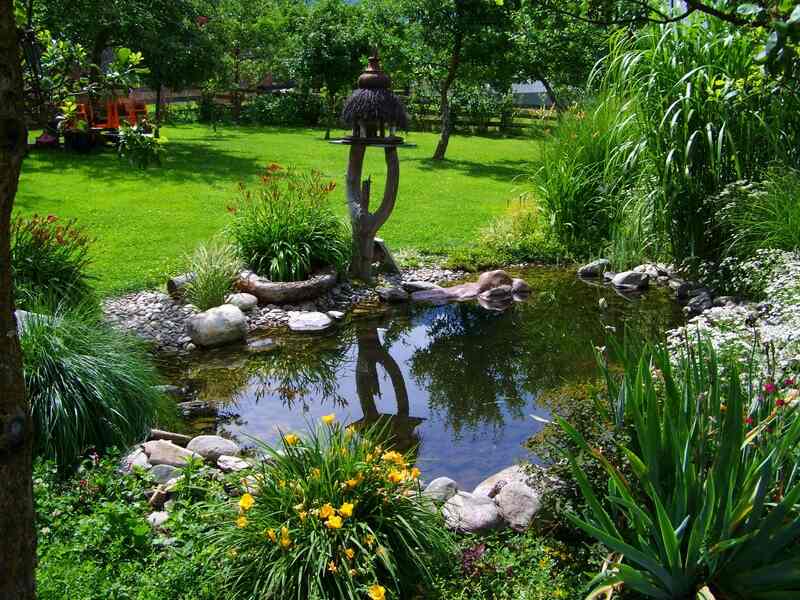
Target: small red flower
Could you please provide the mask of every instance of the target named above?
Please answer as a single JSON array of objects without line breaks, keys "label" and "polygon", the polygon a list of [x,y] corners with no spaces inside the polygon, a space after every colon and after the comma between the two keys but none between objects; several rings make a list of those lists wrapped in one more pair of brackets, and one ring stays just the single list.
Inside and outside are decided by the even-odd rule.
[{"label": "small red flower", "polygon": [[238,209],[234,206],[227,206],[226,208],[227,212],[231,213],[232,214],[236,214],[237,210]]},{"label": "small red flower", "polygon": [[52,214],[49,214],[47,218],[47,222],[50,223],[54,222],[58,220],[58,217]]},{"label": "small red flower", "polygon": [[753,422],[753,418],[750,416],[745,419],[745,424],[748,426],[752,426],[754,421]]},{"label": "small red flower", "polygon": [[775,402],[776,407],[781,407],[785,405],[785,401],[781,398],[777,398]]},{"label": "small red flower", "polygon": [[202,15],[201,15],[196,18],[196,24],[200,27],[204,27],[209,21],[209,17]]}]

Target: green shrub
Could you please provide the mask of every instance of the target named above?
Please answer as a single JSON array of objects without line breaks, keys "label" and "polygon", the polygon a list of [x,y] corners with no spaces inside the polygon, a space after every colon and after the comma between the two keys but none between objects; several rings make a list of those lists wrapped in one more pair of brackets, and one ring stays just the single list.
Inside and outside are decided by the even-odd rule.
[{"label": "green shrub", "polygon": [[124,123],[120,129],[117,149],[120,158],[125,158],[133,165],[144,170],[152,164],[160,165],[165,151],[164,145],[166,141],[165,138],[157,138],[151,133],[139,126],[129,126]]},{"label": "green shrub", "polygon": [[90,282],[93,278],[86,273],[90,262],[89,251],[90,239],[83,229],[77,226],[74,220],[64,221],[53,215],[42,217],[35,215],[29,218],[19,216],[11,221],[11,265],[16,307],[28,309],[44,301],[53,301],[66,305],[81,304],[93,295]]},{"label": "green shrub", "polygon": [[226,298],[232,291],[234,282],[239,274],[241,265],[232,245],[220,242],[211,242],[197,247],[190,260],[189,270],[196,276],[186,287],[186,298],[202,311],[224,304]]},{"label": "green shrub", "polygon": [[681,600],[689,598],[790,598],[800,593],[800,575],[794,567],[800,558],[800,529],[797,525],[800,483],[797,479],[797,447],[800,437],[795,379],[758,384],[746,377],[744,384],[736,365],[721,368],[710,345],[700,343],[695,350],[686,349],[674,367],[664,347],[649,348],[625,361],[622,382],[607,372],[608,397],[614,401],[613,410],[631,431],[631,443],[624,451],[635,477],[629,481],[604,454],[591,448],[573,427],[561,418],[560,424],[586,454],[601,462],[609,478],[604,502],[597,496],[573,454],[569,457],[573,472],[591,510],[585,517],[569,515],[572,522],[616,553],[618,562],[594,581],[594,590],[620,583],[646,597]]},{"label": "green shrub", "polygon": [[714,222],[723,230],[719,233],[726,240],[723,254],[743,258],[753,257],[758,249],[797,250],[800,246],[800,172],[794,170],[769,171],[765,180],[759,183],[736,182],[727,186],[717,195],[710,200],[715,216]]},{"label": "green shrub", "polygon": [[319,124],[324,108],[322,99],[317,95],[301,92],[281,92],[259,95],[242,108],[242,118],[244,122],[266,125],[294,125],[313,126]]},{"label": "green shrub", "polygon": [[139,341],[104,324],[95,316],[79,310],[70,312],[58,311],[53,315],[32,314],[25,319],[21,328],[21,341],[26,388],[35,427],[37,454],[54,459],[61,466],[71,465],[89,448],[103,449],[113,446],[123,447],[142,440],[155,420],[161,394],[153,387],[158,381],[156,371]]},{"label": "green shrub", "polygon": [[337,425],[330,414],[306,439],[287,433],[279,450],[261,445],[271,460],[263,463],[256,475],[253,495],[244,494],[235,505],[224,506],[216,518],[221,524],[212,537],[216,554],[233,557],[226,573],[231,598],[281,598],[312,599],[408,597],[433,581],[432,569],[452,558],[452,541],[438,512],[430,510],[429,502],[414,492],[419,491],[418,470],[409,466],[409,457],[394,451],[387,451],[376,442],[384,437],[374,429],[358,433]]},{"label": "green shrub", "polygon": [[304,175],[293,169],[285,169],[272,163],[265,172],[258,189],[251,191],[242,186],[240,201],[229,209],[235,214],[229,232],[236,245],[239,255],[250,269],[275,281],[296,281],[306,279],[315,269],[332,266],[340,271],[346,270],[350,254],[350,239],[347,228],[332,209],[329,193],[336,187],[334,182],[323,181],[322,176],[317,170]]}]

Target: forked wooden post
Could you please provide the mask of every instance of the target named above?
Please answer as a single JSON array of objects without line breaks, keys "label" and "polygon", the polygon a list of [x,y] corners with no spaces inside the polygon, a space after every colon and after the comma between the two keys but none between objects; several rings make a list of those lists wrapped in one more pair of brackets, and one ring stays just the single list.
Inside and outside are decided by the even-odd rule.
[{"label": "forked wooden post", "polygon": [[367,146],[362,144],[353,144],[350,149],[346,186],[347,190],[347,199],[352,229],[353,245],[350,273],[354,277],[366,280],[371,280],[375,236],[392,212],[396,202],[399,183],[399,163],[396,146],[389,146],[384,149],[387,172],[384,193],[380,204],[374,212],[370,212],[371,179],[361,180],[365,154]]}]

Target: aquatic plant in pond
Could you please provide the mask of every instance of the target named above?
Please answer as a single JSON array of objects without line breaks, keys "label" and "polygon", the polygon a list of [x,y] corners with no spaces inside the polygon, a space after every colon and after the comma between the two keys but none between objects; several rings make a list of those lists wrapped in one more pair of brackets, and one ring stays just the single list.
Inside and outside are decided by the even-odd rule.
[{"label": "aquatic plant in pond", "polygon": [[234,598],[266,597],[303,599],[308,598],[405,597],[432,582],[434,568],[448,560],[455,547],[437,511],[432,511],[428,500],[410,491],[419,491],[420,470],[410,465],[408,457],[390,447],[380,426],[358,429],[341,425],[334,414],[326,415],[307,436],[284,431],[279,446],[258,445],[271,458],[256,469],[251,491],[216,511],[220,524],[210,538],[219,554],[231,557],[225,573]]}]

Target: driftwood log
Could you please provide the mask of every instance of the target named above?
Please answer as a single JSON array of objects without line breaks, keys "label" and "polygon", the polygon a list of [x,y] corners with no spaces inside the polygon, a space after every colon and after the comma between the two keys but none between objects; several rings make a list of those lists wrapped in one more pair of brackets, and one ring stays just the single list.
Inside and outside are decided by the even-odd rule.
[{"label": "driftwood log", "polygon": [[354,142],[350,148],[349,160],[346,183],[347,191],[347,199],[351,222],[353,239],[353,248],[350,272],[353,277],[365,280],[371,280],[375,237],[377,232],[389,217],[395,205],[399,183],[399,162],[396,146],[385,146],[384,151],[387,170],[385,189],[381,203],[374,212],[370,212],[371,179],[362,180],[363,163],[367,145]]}]

